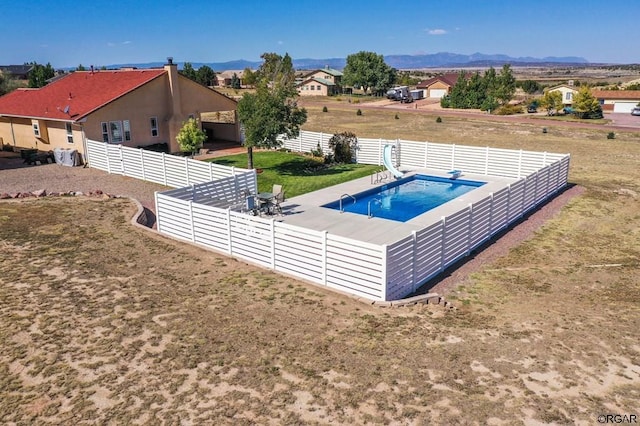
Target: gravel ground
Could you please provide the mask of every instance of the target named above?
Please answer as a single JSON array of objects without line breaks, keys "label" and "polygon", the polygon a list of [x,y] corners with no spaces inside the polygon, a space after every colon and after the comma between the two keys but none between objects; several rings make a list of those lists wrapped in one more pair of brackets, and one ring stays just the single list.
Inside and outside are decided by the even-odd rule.
[{"label": "gravel ground", "polygon": [[96,169],[80,167],[67,167],[56,164],[27,165],[19,158],[0,158],[0,193],[32,192],[44,189],[47,193],[56,192],[66,192],[70,191],[87,193],[99,190],[110,195],[125,196],[138,200],[153,215],[149,218],[152,225],[155,221],[155,192],[171,189],[165,186],[136,179],[112,174]]}]

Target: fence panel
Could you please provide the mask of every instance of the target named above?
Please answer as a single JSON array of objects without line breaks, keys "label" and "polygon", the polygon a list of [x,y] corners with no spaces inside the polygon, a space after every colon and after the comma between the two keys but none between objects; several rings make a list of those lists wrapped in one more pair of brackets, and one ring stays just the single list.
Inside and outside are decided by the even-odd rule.
[{"label": "fence panel", "polygon": [[228,210],[194,203],[192,209],[194,236],[194,242],[210,248],[228,253],[230,244],[229,233],[230,224],[228,218]]},{"label": "fence panel", "polygon": [[493,194],[493,202],[491,212],[491,228],[493,233],[494,233],[502,229],[508,225],[509,197],[509,188],[503,188]]},{"label": "fence panel", "polygon": [[517,178],[521,176],[520,171],[520,151],[503,149],[490,148],[487,157],[487,175],[491,175]]},{"label": "fence panel", "polygon": [[233,255],[267,267],[271,267],[273,258],[272,248],[273,242],[272,221],[236,212],[229,212],[230,219],[231,253]]},{"label": "fence panel", "polygon": [[454,149],[453,145],[434,143],[428,143],[427,148],[426,163],[426,167],[443,170],[452,170],[453,162],[453,155]]},{"label": "fence panel", "polygon": [[275,222],[275,270],[293,275],[318,283],[324,284],[324,243],[325,233],[277,222]]},{"label": "fence panel", "polygon": [[444,222],[440,221],[426,228],[416,232],[416,283],[422,283],[429,279],[441,271],[444,267],[442,263],[443,255],[443,250]]},{"label": "fence panel", "polygon": [[156,204],[157,226],[158,232],[163,233],[182,240],[193,241],[192,226],[192,217],[190,211],[190,202],[166,195],[160,193],[156,193]]},{"label": "fence panel", "polygon": [[399,299],[413,291],[415,262],[414,261],[415,254],[414,239],[414,234],[409,236],[389,246],[387,254],[387,278],[386,283],[387,289],[386,293],[387,299],[392,300]]},{"label": "fence panel", "polygon": [[426,168],[426,152],[427,142],[416,142],[406,141],[402,140],[404,141],[400,141],[401,151],[401,165],[407,167]]},{"label": "fence panel", "polygon": [[452,169],[462,170],[466,173],[484,174],[486,169],[487,148],[482,148],[467,146],[455,145],[454,158],[454,163]]},{"label": "fence panel", "polygon": [[382,247],[350,239],[328,234],[326,243],[327,281],[327,286],[376,300],[384,300],[383,273],[385,267]]},{"label": "fence panel", "polygon": [[382,165],[382,150],[381,146],[386,142],[379,139],[358,138],[358,143],[356,151],[356,161],[361,164],[365,164]]},{"label": "fence panel", "polygon": [[444,250],[443,263],[448,266],[464,255],[465,255],[469,248],[469,232],[470,212],[469,207],[446,217],[444,231]]},{"label": "fence panel", "polygon": [[492,197],[487,197],[480,201],[473,204],[472,209],[469,243],[472,248],[479,245],[491,237],[491,211]]}]

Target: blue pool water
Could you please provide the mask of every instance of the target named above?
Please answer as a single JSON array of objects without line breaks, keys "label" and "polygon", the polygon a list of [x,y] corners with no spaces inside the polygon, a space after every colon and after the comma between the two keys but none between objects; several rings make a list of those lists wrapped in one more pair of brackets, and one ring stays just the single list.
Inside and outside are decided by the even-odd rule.
[{"label": "blue pool water", "polygon": [[[372,216],[387,219],[404,222],[443,204],[485,184],[485,182],[472,181],[460,179],[455,180],[425,175],[414,175],[408,178],[404,178],[376,188],[356,194],[352,194],[355,199],[355,203],[352,197],[343,197],[342,205],[343,211],[357,214],[368,215],[370,210]],[[338,200],[322,206],[328,208],[340,210],[340,201]]]}]

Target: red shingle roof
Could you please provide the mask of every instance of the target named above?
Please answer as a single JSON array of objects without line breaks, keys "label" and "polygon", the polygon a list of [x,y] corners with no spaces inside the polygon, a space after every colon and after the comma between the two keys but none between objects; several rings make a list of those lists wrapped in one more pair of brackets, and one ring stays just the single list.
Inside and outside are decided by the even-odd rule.
[{"label": "red shingle roof", "polygon": [[592,95],[598,99],[621,100],[640,100],[640,91],[636,90],[593,90]]},{"label": "red shingle roof", "polygon": [[166,72],[163,68],[127,71],[76,71],[39,89],[18,89],[0,98],[0,115],[18,117],[23,117],[67,121],[71,120],[76,121],[103,106],[158,77]]},{"label": "red shingle roof", "polygon": [[[459,76],[459,73],[444,73],[446,74],[439,75],[430,79],[425,81],[422,81],[415,87],[420,88],[427,88],[437,81],[440,81],[451,87],[455,86]],[[468,78],[468,75],[465,76]]]}]

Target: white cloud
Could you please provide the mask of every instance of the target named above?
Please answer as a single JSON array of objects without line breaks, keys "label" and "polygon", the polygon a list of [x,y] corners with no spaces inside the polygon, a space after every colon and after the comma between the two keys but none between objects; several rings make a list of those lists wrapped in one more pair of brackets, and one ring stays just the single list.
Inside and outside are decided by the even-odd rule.
[{"label": "white cloud", "polygon": [[427,30],[427,32],[429,35],[443,35],[447,34],[447,31],[443,29],[431,29]]},{"label": "white cloud", "polygon": [[284,42],[280,40],[276,43],[279,45],[283,45],[284,43]]},{"label": "white cloud", "polygon": [[123,45],[127,45],[133,43],[130,41],[126,41],[122,42]]}]

